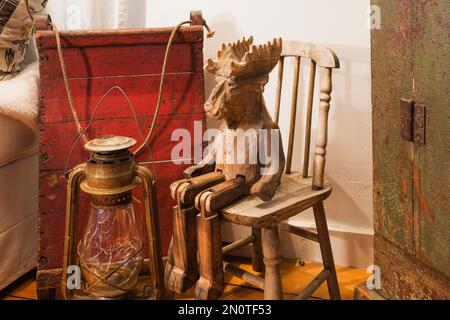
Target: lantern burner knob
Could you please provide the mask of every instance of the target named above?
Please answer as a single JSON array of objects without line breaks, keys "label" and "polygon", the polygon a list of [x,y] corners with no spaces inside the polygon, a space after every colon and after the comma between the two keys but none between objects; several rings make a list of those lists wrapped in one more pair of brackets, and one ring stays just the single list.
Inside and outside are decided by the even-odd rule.
[{"label": "lantern burner knob", "polygon": [[108,135],[104,135],[96,138],[87,142],[84,147],[87,151],[95,153],[111,153],[123,150],[126,150],[136,145],[137,141],[132,138],[122,136]]}]

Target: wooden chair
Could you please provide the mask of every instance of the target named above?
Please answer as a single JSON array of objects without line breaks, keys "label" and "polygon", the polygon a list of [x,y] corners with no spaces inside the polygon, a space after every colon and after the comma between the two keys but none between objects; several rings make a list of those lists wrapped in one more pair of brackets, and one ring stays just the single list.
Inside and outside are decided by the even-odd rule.
[{"label": "wooden chair", "polygon": [[[324,180],[325,159],[327,142],[328,122],[332,88],[332,70],[339,67],[339,60],[331,50],[309,43],[284,41],[279,67],[275,114],[275,122],[279,121],[284,65],[285,58],[294,57],[295,63],[288,146],[285,173],[275,196],[271,201],[265,202],[254,196],[248,196],[229,206],[208,214],[208,220],[217,219],[251,227],[253,232],[250,236],[222,248],[222,255],[215,248],[221,247],[220,229],[217,224],[200,218],[197,222],[197,230],[200,277],[197,283],[196,298],[205,299],[218,296],[217,292],[223,287],[224,270],[229,272],[264,290],[264,299],[283,299],[280,269],[280,252],[279,227],[283,230],[319,243],[323,260],[324,270],[298,295],[298,299],[307,299],[326,279],[331,299],[340,299],[340,295],[327,225],[323,202],[333,192],[330,183]],[[306,117],[305,142],[302,173],[291,172],[296,122],[298,87],[302,59],[308,59],[311,63]],[[258,271],[266,270],[264,279],[223,261],[223,255],[251,243],[253,244],[253,270]],[[314,89],[317,70],[323,70],[323,75],[320,92],[319,120],[318,124],[312,176],[309,176],[309,167],[312,113],[314,98]],[[313,208],[317,233],[291,225],[288,219],[311,207]],[[206,190],[195,198],[197,202],[207,199],[212,190]],[[203,228],[215,228],[207,233],[215,236],[205,238]],[[216,290],[215,295],[207,292],[211,289]],[[207,206],[196,203],[198,209]]]}]

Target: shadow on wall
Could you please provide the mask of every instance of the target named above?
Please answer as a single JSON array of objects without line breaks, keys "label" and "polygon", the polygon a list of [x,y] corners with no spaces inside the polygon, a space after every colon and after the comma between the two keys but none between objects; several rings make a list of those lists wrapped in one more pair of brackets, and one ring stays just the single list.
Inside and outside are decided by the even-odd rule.
[{"label": "shadow on wall", "polygon": [[[364,268],[364,269],[373,264],[373,237],[368,235],[355,232],[346,232],[330,230],[330,237],[332,245],[334,260],[337,265]],[[309,261],[318,262],[322,261],[319,244],[309,240],[281,231],[280,230],[281,248],[281,255],[285,258],[297,259],[301,261]],[[233,225],[225,222],[222,226],[223,239],[230,242],[249,235],[249,228],[241,226]],[[239,256],[250,257],[252,253],[250,245],[233,251],[233,254]],[[314,232],[314,228],[305,228]]]},{"label": "shadow on wall", "polygon": [[[373,220],[367,216],[367,214],[358,203],[358,195],[351,196],[341,184],[336,180],[329,176],[326,177],[333,187],[332,193],[330,197],[324,204],[327,214],[327,218],[330,220],[344,223],[348,222],[349,227],[348,231],[351,232],[352,227],[362,228],[367,230],[367,234],[370,234],[369,229],[373,228]],[[347,214],[350,211],[352,215],[359,217],[357,222],[348,221]]]},{"label": "shadow on wall", "polygon": [[[330,231],[330,236],[335,264],[343,266],[366,268],[373,263],[373,238],[363,234],[334,231]],[[319,244],[294,235],[281,232],[281,244],[282,242],[281,252],[282,256],[288,258],[298,259],[302,261],[309,261],[318,262],[322,261]]]},{"label": "shadow on wall", "polygon": [[[333,89],[329,121],[329,140],[327,150],[326,176],[333,186],[333,192],[330,198],[325,202],[331,235],[334,240],[333,244],[336,262],[347,265],[366,266],[372,263],[372,231],[373,227],[372,204],[372,174],[370,78],[370,48],[325,44],[336,52],[341,62],[341,68],[333,73]],[[306,260],[317,260],[320,256],[320,252],[317,247],[294,238],[284,237],[283,249],[286,256],[294,257],[296,255]],[[299,94],[299,110],[297,120],[296,136],[304,136],[304,98],[307,91],[307,79],[302,77]],[[311,156],[310,163],[313,163],[314,152],[315,130],[317,126],[321,74],[316,83]],[[300,170],[303,153],[303,140],[294,148],[294,158],[295,168]],[[295,219],[301,220],[312,216],[312,209]],[[340,225],[340,231],[334,230],[334,224]],[[285,102],[290,103],[290,95]],[[290,78],[286,83],[291,84]]]},{"label": "shadow on wall", "polygon": [[[372,223],[371,212],[372,201],[371,194],[371,164],[372,160],[371,145],[370,92],[370,55],[368,55],[368,48],[346,47],[334,45],[325,45],[335,50],[341,59],[341,69],[335,70],[333,77],[333,89],[329,121],[329,140],[327,150],[327,157],[326,172],[328,179],[333,182],[334,190],[332,197],[328,202],[330,206],[329,214],[332,219],[344,221],[350,217],[354,218],[348,222],[353,225],[369,227]],[[303,61],[298,97],[298,110],[297,114],[293,166],[295,170],[301,170],[303,160],[306,105],[306,94],[308,90],[309,61]],[[284,146],[287,146],[292,84],[293,63],[289,59],[285,65],[284,88],[281,108],[283,110],[280,122]],[[314,110],[312,125],[312,133],[309,174],[312,175],[312,165],[314,156],[315,132],[317,128],[320,85],[322,77],[320,71],[315,85]],[[273,111],[273,103],[276,80],[273,71],[270,86],[266,92],[269,109]],[[344,217],[340,211],[347,212]]]},{"label": "shadow on wall", "polygon": [[372,226],[373,221],[372,210],[372,153],[371,98],[370,48],[354,47],[338,45],[330,45],[337,53],[341,61],[341,69],[336,71],[334,81],[334,90],[330,120],[330,141],[327,149],[328,153],[327,171],[329,180],[333,183],[334,191],[329,203],[329,215],[331,219],[337,220],[346,219],[345,214],[349,213],[353,221],[348,221],[351,225],[368,228]]}]

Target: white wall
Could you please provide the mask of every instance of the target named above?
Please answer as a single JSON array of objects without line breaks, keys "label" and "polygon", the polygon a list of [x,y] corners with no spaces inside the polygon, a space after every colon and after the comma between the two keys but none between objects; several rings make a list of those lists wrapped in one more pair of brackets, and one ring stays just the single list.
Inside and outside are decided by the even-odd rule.
[{"label": "white wall", "polygon": [[[222,42],[232,42],[244,36],[254,35],[256,42],[265,42],[277,36],[287,40],[299,40],[318,43],[334,49],[341,60],[341,69],[334,73],[334,86],[332,105],[329,121],[330,126],[326,173],[334,188],[333,194],[325,203],[332,237],[335,259],[339,264],[365,267],[372,263],[372,185],[370,59],[370,32],[367,27],[369,0],[280,0],[276,1],[244,0],[213,1],[209,0],[100,0],[60,0],[49,2],[49,11],[62,30],[72,22],[67,7],[75,4],[85,13],[79,22],[81,28],[111,27],[124,26],[132,27],[153,26],[172,26],[188,18],[190,10],[201,10],[210,25],[216,32],[216,36],[205,41],[204,59],[213,57]],[[283,236],[283,255],[291,257],[298,257],[305,260],[319,260],[318,248],[298,239]],[[287,142],[292,76],[292,62],[287,62],[284,82],[286,89],[283,96],[283,109],[280,121],[284,142]],[[274,70],[265,93],[268,108],[272,112],[276,83],[276,70]],[[299,134],[304,130],[303,122],[305,81],[301,81],[300,91]],[[223,235],[230,240],[243,234],[242,228],[226,226]],[[296,222],[302,226],[311,227],[311,211]],[[293,160],[299,164],[303,143],[298,143]],[[213,78],[206,74],[206,90],[208,94],[212,88]],[[126,2],[130,5],[127,11],[121,10]],[[128,23],[123,15],[128,14]]]},{"label": "white wall", "polygon": [[[281,0],[277,1],[243,0],[216,1],[204,0],[179,1],[169,0],[161,1],[147,0],[146,21],[148,26],[169,26],[186,19],[190,10],[201,10],[210,25],[216,32],[216,36],[212,39],[205,40],[205,58],[213,57],[222,42],[232,42],[244,36],[254,35],[256,42],[263,42],[279,36],[286,40],[300,40],[322,44],[335,50],[341,61],[341,69],[335,72],[332,106],[329,120],[330,126],[326,173],[334,188],[332,196],[325,202],[334,249],[335,259],[339,264],[365,267],[372,263],[372,185],[370,55],[370,31],[366,26],[368,15],[369,0]],[[296,256],[305,260],[319,260],[320,254],[316,247],[294,238],[283,236],[283,255],[292,257]],[[285,84],[287,84],[283,99],[286,112],[282,112],[280,124],[282,129],[284,142],[286,142],[289,117],[292,70],[292,62],[286,70]],[[265,95],[269,110],[272,111],[276,85],[276,69],[271,76],[271,81],[267,87]],[[224,236],[230,240],[242,236],[245,229],[234,227],[224,227]],[[304,226],[311,226],[311,213],[307,213],[298,223]],[[302,149],[299,144],[293,159],[299,161]],[[207,76],[207,94],[211,90],[212,82],[211,76]],[[303,112],[304,87],[302,84],[300,95],[301,107]],[[297,119],[301,123],[302,115]]]}]

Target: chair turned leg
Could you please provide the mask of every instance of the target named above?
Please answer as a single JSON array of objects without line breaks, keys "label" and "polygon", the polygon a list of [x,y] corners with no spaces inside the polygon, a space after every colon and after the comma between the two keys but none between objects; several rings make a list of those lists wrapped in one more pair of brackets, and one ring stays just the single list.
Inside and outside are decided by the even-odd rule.
[{"label": "chair turned leg", "polygon": [[330,299],[335,300],[341,300],[339,285],[338,284],[335,266],[332,251],[326,218],[323,202],[320,202],[313,206],[314,214],[321,252],[324,267],[330,271],[330,275],[327,279],[328,290]]},{"label": "chair turned leg", "polygon": [[173,212],[173,219],[174,229],[172,241],[172,257],[169,256],[165,270],[166,287],[171,291],[181,294],[193,286],[198,277],[197,257],[196,236],[196,219],[197,211],[195,207],[192,207],[179,210],[177,206],[175,206]]},{"label": "chair turned leg", "polygon": [[200,273],[200,277],[196,284],[195,293],[196,300],[212,300],[217,299],[223,294],[224,279],[222,253],[220,226],[220,221],[218,213],[209,217],[205,217],[199,214],[197,218],[197,235]]},{"label": "chair turned leg", "polygon": [[262,237],[262,232],[260,228],[252,228],[252,234],[255,240],[252,243],[252,266],[254,271],[257,272],[263,272],[264,270],[264,265],[262,247],[262,242],[261,235]]},{"label": "chair turned leg", "polygon": [[280,248],[280,242],[278,229],[276,226],[275,228],[262,229],[262,243],[264,259],[265,269],[264,298],[266,300],[282,300],[283,298],[282,285],[280,269],[280,264],[281,262],[279,250]]}]

